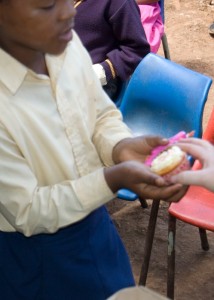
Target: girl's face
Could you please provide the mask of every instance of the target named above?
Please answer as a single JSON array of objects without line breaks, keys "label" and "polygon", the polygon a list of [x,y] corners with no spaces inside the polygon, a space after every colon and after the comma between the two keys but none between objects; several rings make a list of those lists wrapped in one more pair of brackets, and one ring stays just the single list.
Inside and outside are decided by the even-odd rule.
[{"label": "girl's face", "polygon": [[73,0],[0,0],[0,47],[12,55],[20,60],[20,56],[27,59],[41,53],[47,53],[55,55],[62,53],[66,47],[67,43],[72,39],[72,29],[74,26],[74,18],[76,14],[73,4]]}]

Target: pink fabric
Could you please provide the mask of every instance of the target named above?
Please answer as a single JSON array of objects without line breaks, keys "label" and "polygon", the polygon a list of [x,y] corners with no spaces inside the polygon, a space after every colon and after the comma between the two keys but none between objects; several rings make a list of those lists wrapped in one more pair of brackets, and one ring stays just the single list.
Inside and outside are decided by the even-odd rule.
[{"label": "pink fabric", "polygon": [[158,50],[160,46],[161,40],[161,38],[164,32],[164,28],[163,21],[162,22],[160,7],[158,3],[153,3],[155,4],[143,5],[138,5],[140,10],[141,16],[141,22],[144,28],[147,39],[150,45],[151,51],[151,52],[156,53]]},{"label": "pink fabric", "polygon": [[170,138],[169,139],[169,143],[166,145],[158,146],[152,150],[152,153],[146,158],[145,163],[146,165],[151,166],[152,161],[162,152],[168,148],[173,145],[181,139],[187,138],[191,135],[189,134],[184,131],[181,131],[179,132]]}]

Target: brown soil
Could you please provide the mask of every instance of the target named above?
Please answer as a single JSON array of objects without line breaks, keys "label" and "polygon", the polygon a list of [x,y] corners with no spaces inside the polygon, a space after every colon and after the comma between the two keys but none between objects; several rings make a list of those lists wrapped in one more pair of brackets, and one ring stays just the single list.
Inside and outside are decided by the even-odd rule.
[{"label": "brown soil", "polygon": [[[214,78],[214,39],[209,35],[208,30],[210,25],[214,20],[214,5],[209,5],[210,0],[167,0],[165,6],[165,16],[166,18],[165,29],[167,36],[172,60],[181,64],[187,67]],[[175,300],[214,300],[214,233],[208,231],[208,235],[210,246],[210,250],[205,252],[201,249],[198,228],[178,221],[177,226],[175,296]],[[124,242],[128,251],[131,261],[135,278],[137,284],[139,277],[143,254],[145,235],[147,228],[150,213],[151,201],[149,201],[149,208],[145,209],[141,208],[139,201],[131,202],[116,199],[108,205],[109,210]],[[166,271],[167,239],[167,204],[163,201],[160,206],[148,278],[146,286],[166,296]],[[205,127],[214,102],[214,83],[211,88],[204,112],[203,124]],[[162,48],[158,53],[162,55]]]}]

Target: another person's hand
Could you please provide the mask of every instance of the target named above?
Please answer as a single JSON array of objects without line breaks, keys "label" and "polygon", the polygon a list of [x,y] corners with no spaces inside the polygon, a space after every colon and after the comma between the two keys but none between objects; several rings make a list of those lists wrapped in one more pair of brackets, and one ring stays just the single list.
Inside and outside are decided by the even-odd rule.
[{"label": "another person's hand", "polygon": [[172,177],[171,180],[172,183],[179,183],[187,185],[195,185],[202,186],[214,192],[214,146],[207,141],[201,139],[195,138],[189,138],[178,142],[180,143],[176,144],[183,150],[191,155],[195,158],[199,160],[202,165],[202,169],[198,170],[191,170],[182,172]]}]

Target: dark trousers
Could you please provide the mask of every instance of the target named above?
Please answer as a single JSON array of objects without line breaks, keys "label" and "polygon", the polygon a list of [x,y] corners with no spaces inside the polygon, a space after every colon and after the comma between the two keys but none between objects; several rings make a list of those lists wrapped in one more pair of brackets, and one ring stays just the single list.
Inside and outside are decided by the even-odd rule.
[{"label": "dark trousers", "polygon": [[122,81],[117,77],[113,79],[112,79],[109,81],[108,81],[107,85],[103,86],[104,91],[106,92],[113,102],[115,102],[116,101],[118,96],[119,96],[122,86]]},{"label": "dark trousers", "polygon": [[10,233],[0,232],[0,300],[7,300],[103,300],[122,288],[135,285],[128,257],[123,245],[105,207],[101,207],[92,213],[83,220],[75,224],[60,230],[54,234],[41,234],[30,237],[26,237],[19,233]]}]

